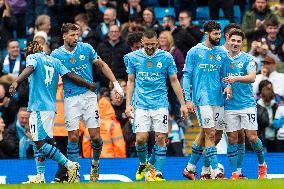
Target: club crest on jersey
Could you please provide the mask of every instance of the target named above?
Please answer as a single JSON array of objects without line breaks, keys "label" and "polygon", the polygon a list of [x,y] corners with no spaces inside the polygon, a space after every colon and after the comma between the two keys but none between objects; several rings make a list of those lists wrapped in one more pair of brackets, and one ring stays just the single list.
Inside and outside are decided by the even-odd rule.
[{"label": "club crest on jersey", "polygon": [[82,61],[85,60],[85,56],[81,54],[79,57],[81,61],[82,59]]},{"label": "club crest on jersey", "polygon": [[70,60],[69,60],[71,64],[74,64],[76,61],[77,60],[73,57],[71,57]]},{"label": "club crest on jersey", "polygon": [[210,60],[214,59],[213,58],[213,54],[210,54],[209,57]]},{"label": "club crest on jersey", "polygon": [[152,68],[152,62],[150,61],[147,62],[147,67],[150,68]]},{"label": "club crest on jersey", "polygon": [[158,62],[157,65],[158,68],[162,68],[162,63],[160,62]]},{"label": "club crest on jersey", "polygon": [[243,63],[241,62],[238,63],[238,68],[243,68]]},{"label": "club crest on jersey", "polygon": [[216,59],[218,60],[216,61],[221,61],[221,59],[220,55],[217,55]]},{"label": "club crest on jersey", "polygon": [[232,63],[234,62],[230,63],[230,68],[233,69],[234,69],[234,63]]}]

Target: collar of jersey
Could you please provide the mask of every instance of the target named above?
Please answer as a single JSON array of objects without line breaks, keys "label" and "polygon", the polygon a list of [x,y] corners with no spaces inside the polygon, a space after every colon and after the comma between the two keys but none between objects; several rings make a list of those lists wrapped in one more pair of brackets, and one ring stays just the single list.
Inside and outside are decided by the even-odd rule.
[{"label": "collar of jersey", "polygon": [[77,50],[78,42],[76,46],[73,50],[72,52],[71,50],[71,52],[65,49],[64,45],[60,48],[62,48],[62,51],[66,52],[68,54],[75,54],[73,53]]},{"label": "collar of jersey", "polygon": [[159,49],[156,50],[154,54],[150,56],[145,53],[145,49],[143,48],[141,49],[143,53],[146,57],[151,58],[157,54],[159,50]]},{"label": "collar of jersey", "polygon": [[244,53],[241,51],[240,50],[239,54],[233,57],[232,58],[228,52],[228,54],[230,58],[234,60],[238,58],[240,56],[242,56],[240,55]]}]

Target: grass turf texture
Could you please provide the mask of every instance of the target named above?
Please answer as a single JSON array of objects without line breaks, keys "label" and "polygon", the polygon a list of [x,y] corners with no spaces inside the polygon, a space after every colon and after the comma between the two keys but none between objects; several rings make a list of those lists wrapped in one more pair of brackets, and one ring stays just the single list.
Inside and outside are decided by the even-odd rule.
[{"label": "grass turf texture", "polygon": [[63,184],[30,184],[22,185],[24,184],[10,185],[0,185],[0,189],[95,189],[141,189],[176,189],[174,188],[181,189],[203,189],[207,188],[214,189],[222,189],[226,188],[231,189],[237,188],[235,189],[268,189],[281,188],[284,184],[284,179],[274,179],[270,180],[218,180],[196,181],[177,181],[155,182],[137,182],[129,183],[115,182],[93,183],[85,183],[67,184],[69,183]]}]

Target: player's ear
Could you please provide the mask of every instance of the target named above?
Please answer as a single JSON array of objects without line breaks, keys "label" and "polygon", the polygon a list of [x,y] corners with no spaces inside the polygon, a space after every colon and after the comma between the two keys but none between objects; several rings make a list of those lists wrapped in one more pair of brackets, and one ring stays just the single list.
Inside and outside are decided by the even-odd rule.
[{"label": "player's ear", "polygon": [[66,35],[64,33],[63,35],[63,40],[67,39],[66,38]]}]

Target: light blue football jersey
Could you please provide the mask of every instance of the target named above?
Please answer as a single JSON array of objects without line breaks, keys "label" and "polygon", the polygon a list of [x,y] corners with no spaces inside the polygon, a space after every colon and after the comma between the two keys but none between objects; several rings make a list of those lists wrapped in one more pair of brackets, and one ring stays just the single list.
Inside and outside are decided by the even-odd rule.
[{"label": "light blue football jersey", "polygon": [[[185,101],[193,101],[194,104],[198,106],[210,105],[213,106],[224,106],[224,98],[223,91],[226,86],[222,79],[226,76],[226,72],[225,68],[226,62],[230,62],[230,57],[229,59],[228,54],[222,47],[218,46],[211,49],[206,46],[202,43],[199,43],[188,51],[186,59],[185,66],[183,70],[183,85],[185,96]],[[192,84],[192,98],[191,96],[190,87]]]},{"label": "light blue football jersey", "polygon": [[[233,92],[231,100],[225,101],[225,110],[240,110],[251,107],[255,107],[256,103],[254,97],[253,88],[253,84],[251,83],[247,83],[233,82],[235,83],[231,84]],[[256,72],[256,68],[255,61],[253,57],[247,53],[241,51],[238,55],[232,58],[232,62],[228,63],[226,67],[227,71],[227,76],[244,76],[248,74],[250,72]]]},{"label": "light blue football jersey", "polygon": [[27,56],[26,60],[27,66],[34,66],[34,71],[29,77],[29,96],[28,111],[56,111],[56,94],[58,83],[59,75],[62,76],[70,72],[59,60],[49,56],[43,53],[30,54],[32,55]]},{"label": "light blue football jersey", "polygon": [[166,83],[167,77],[177,73],[177,69],[174,60],[171,54],[165,51],[158,49],[152,56],[148,56],[144,51],[144,49],[139,49],[124,56],[124,61],[127,66],[127,74],[135,74],[135,88],[133,96],[133,105],[135,108],[146,109],[156,109],[168,107],[168,101]]},{"label": "light blue football jersey", "polygon": [[[89,82],[93,82],[92,68],[92,64],[93,60],[97,58],[97,54],[95,50],[94,50],[92,46],[86,43],[78,42],[76,47],[75,48],[72,52],[67,51],[63,46],[59,48],[54,50],[51,54],[51,56],[56,58],[60,60],[65,67],[76,74],[80,76],[84,79]],[[83,94],[89,90],[85,87],[79,86],[70,80],[65,78],[63,78],[64,99],[65,98],[66,98]]]}]

